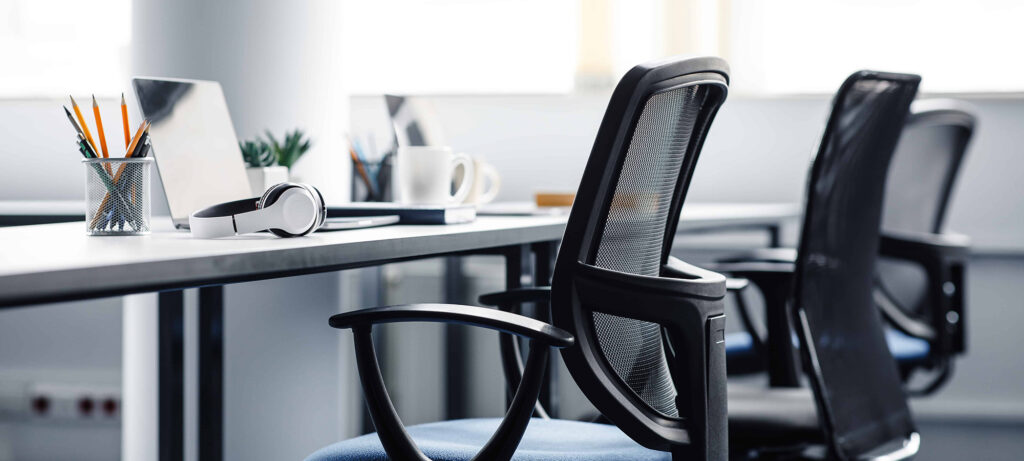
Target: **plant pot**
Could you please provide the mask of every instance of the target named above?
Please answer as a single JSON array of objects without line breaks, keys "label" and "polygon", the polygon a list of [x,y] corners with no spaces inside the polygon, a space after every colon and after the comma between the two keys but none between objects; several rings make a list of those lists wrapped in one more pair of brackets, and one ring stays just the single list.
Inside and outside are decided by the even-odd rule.
[{"label": "plant pot", "polygon": [[250,167],[246,168],[247,175],[253,196],[262,196],[264,192],[272,186],[289,180],[289,171],[287,167],[279,166],[273,166],[269,167]]}]

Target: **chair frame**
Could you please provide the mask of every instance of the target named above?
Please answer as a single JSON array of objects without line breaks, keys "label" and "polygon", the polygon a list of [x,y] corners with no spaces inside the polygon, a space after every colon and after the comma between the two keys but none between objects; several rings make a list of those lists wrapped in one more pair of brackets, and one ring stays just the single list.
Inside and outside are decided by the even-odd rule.
[{"label": "chair frame", "polygon": [[[680,61],[638,66],[625,75],[613,95],[600,128],[582,180],[556,264],[552,287],[516,290],[481,297],[480,302],[511,310],[523,302],[548,302],[553,324],[570,332],[577,340],[577,346],[561,350],[564,362],[587,398],[612,422],[632,438],[648,448],[671,452],[674,459],[726,460],[728,447],[725,385],[724,314],[725,277],[670,257],[671,237],[666,238],[662,249],[663,259],[659,277],[641,276],[598,268],[589,262],[600,239],[601,225],[607,214],[618,174],[635,127],[647,100],[654,94],[696,84],[712,86],[714,110],[706,114],[701,127],[695,128],[690,148],[693,155],[687,156],[673,195],[665,236],[673,236],[691,175],[709,125],[727,94],[728,66],[719,58],[697,58]],[[663,329],[670,374],[677,387],[681,418],[666,417],[648,406],[617,376],[599,350],[591,319],[594,311],[659,324]],[[503,361],[510,384],[519,375],[521,356],[513,339],[503,339]],[[593,203],[578,199],[594,197]]]},{"label": "chair frame", "polygon": [[[371,338],[373,324],[416,321],[460,323],[502,331],[503,357],[509,377],[522,370],[514,387],[516,393],[498,430],[473,459],[504,461],[511,459],[533,414],[544,415],[537,402],[552,347],[572,350],[563,356],[587,397],[634,440],[647,447],[671,452],[673,459],[725,461],[727,457],[724,327],[725,277],[667,257],[671,239],[666,240],[660,277],[639,276],[599,268],[563,251],[568,247],[590,250],[599,240],[596,224],[606,211],[594,213],[578,197],[595,197],[592,210],[607,210],[611,195],[607,190],[628,146],[633,130],[650,95],[696,84],[711,86],[706,104],[712,104],[695,127],[688,154],[673,196],[665,235],[673,235],[692,171],[709,125],[728,91],[728,67],[724,60],[710,57],[685,59],[674,58],[635,67],[623,77],[612,96],[584,174],[555,267],[550,290],[513,290],[495,304],[512,306],[511,297],[525,301],[550,294],[554,326],[503,310],[445,304],[419,304],[365,309],[331,316],[330,326],[354,330],[357,364],[369,411],[385,451],[392,459],[429,461],[407,433],[389,397],[382,378]],[[670,372],[679,390],[678,406],[687,410],[686,418],[668,418],[647,407],[614,373],[605,359],[594,356],[593,325],[579,324],[581,316],[597,311],[657,323],[664,329]],[[518,354],[518,344],[509,334],[532,341],[525,366]],[[580,331],[585,342],[581,344],[570,330]],[[511,350],[517,352],[514,361],[508,356]]]}]

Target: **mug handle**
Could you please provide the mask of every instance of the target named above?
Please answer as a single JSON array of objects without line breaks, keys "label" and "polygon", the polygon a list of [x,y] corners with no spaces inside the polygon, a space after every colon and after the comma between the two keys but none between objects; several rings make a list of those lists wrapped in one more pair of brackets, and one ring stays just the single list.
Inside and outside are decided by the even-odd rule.
[{"label": "mug handle", "polygon": [[496,168],[492,165],[484,163],[480,168],[481,179],[485,179],[489,184],[489,189],[479,197],[477,204],[485,204],[494,200],[498,194],[501,184],[501,178]]},{"label": "mug handle", "polygon": [[455,193],[450,198],[450,203],[462,203],[466,198],[470,192],[473,180],[475,176],[473,161],[467,154],[459,153],[454,156],[451,173],[451,176],[454,177],[454,171],[461,165],[464,172],[463,179]]}]

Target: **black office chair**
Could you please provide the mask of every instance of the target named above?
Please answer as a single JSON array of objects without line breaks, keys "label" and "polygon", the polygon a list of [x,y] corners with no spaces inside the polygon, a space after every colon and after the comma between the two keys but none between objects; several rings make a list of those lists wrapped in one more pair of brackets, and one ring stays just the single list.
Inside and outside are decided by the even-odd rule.
[{"label": "black office chair", "polygon": [[[366,309],[333,316],[330,323],[335,328],[352,328],[355,334],[357,362],[369,409],[378,433],[335,444],[312,454],[308,460],[428,460],[567,460],[723,460],[727,458],[726,433],[724,322],[725,277],[669,258],[668,251],[688,184],[708,129],[728,90],[727,63],[717,58],[672,59],[635,67],[623,77],[613,94],[585,170],[568,223],[549,289],[500,294],[497,304],[512,306],[514,298],[550,301],[554,326],[511,313],[479,307],[451,305],[412,305]],[[506,418],[449,421],[404,428],[390,401],[379,372],[370,336],[373,324],[401,321],[457,322],[494,329],[530,339],[529,356]],[[615,425],[532,418],[550,347],[560,347],[571,373],[586,395]]]},{"label": "black office chair", "polygon": [[811,168],[802,235],[795,264],[793,290],[787,310],[799,342],[803,369],[812,390],[730,386],[729,403],[730,449],[735,458],[814,457],[847,460],[870,458],[891,460],[908,458],[917,452],[919,440],[906,400],[897,366],[887,346],[882,323],[872,299],[886,176],[888,167],[920,80],[918,76],[864,71],[851,75],[839,90],[817,155]]},{"label": "black office chair", "polygon": [[911,393],[927,395],[940,388],[951,375],[954,357],[966,351],[964,281],[970,242],[965,236],[944,232],[943,226],[954,184],[976,124],[972,110],[963,103],[947,100],[922,100],[914,103],[890,170],[882,224],[882,236],[874,299],[887,320],[895,329],[890,335],[890,345],[906,379],[917,370],[936,370],[935,377],[920,388],[912,388]]},{"label": "black office chair", "polygon": [[[934,378],[907,390],[913,395],[927,395],[938,389],[950,376],[954,357],[965,352],[964,279],[968,250],[967,237],[943,232],[943,223],[954,183],[976,123],[971,110],[962,103],[949,100],[920,100],[913,103],[902,136],[894,154],[887,182],[874,300],[892,328],[887,330],[887,342],[899,365],[905,381],[917,370],[935,370]],[[782,350],[770,355],[743,299],[737,297],[739,313],[746,332],[728,334],[727,349],[731,375],[761,372],[771,366],[769,357],[785,359]],[[723,259],[724,264],[718,269],[741,269],[744,264],[776,264],[781,272],[795,260],[796,253],[794,249],[766,248]],[[764,273],[754,277],[766,291],[765,300],[778,304],[788,297],[787,283],[792,279],[783,273],[771,275]],[[775,315],[783,309],[772,305],[767,310]]]}]

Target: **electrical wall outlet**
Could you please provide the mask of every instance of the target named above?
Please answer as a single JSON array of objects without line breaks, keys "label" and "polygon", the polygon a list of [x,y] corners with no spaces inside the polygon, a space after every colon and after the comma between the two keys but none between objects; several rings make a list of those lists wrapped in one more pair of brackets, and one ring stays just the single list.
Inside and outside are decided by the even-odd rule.
[{"label": "electrical wall outlet", "polygon": [[119,423],[121,415],[121,393],[119,387],[61,383],[57,382],[32,382],[0,381],[0,419],[9,420],[48,422]]}]

